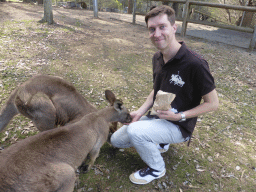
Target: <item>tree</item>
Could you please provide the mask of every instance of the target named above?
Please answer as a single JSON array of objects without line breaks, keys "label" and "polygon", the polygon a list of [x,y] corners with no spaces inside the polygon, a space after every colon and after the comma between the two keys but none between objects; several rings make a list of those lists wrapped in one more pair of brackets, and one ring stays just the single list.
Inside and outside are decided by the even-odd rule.
[{"label": "tree", "polygon": [[51,24],[55,23],[53,21],[52,4],[52,0],[44,0],[44,17],[38,22],[48,22],[46,23]]},{"label": "tree", "polygon": [[178,17],[178,13],[179,9],[177,8],[179,8],[179,4],[178,3],[174,3],[173,2],[172,7],[175,11],[175,16]]},{"label": "tree", "polygon": [[[252,12],[244,11],[242,16],[240,16],[238,20],[236,22],[237,25],[240,26],[249,27],[254,28],[255,22],[255,20],[253,20],[254,12]],[[250,0],[246,2],[239,0],[240,5],[247,6],[252,6],[256,6],[256,4],[254,5],[254,4],[253,0]]]},{"label": "tree", "polygon": [[98,4],[99,7],[102,8],[108,8],[121,9],[122,7],[122,1],[118,0],[107,0],[109,1],[104,0],[100,0]]},{"label": "tree", "polygon": [[133,10],[133,0],[128,0],[128,14],[132,14]]}]

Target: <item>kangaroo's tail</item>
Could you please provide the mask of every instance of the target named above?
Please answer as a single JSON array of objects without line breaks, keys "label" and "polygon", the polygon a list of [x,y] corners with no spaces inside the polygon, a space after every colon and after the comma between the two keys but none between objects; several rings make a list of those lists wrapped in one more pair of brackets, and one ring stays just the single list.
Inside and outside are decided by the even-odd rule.
[{"label": "kangaroo's tail", "polygon": [[18,93],[18,88],[16,88],[11,94],[8,100],[3,107],[0,113],[0,132],[3,131],[3,130],[8,124],[13,117],[19,113],[15,105],[15,101],[14,103],[16,97],[17,91]]}]

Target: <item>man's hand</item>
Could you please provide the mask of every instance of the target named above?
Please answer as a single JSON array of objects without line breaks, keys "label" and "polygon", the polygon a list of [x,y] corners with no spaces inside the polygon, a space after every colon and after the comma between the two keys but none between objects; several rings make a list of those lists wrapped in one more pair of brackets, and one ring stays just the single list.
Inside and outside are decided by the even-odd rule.
[{"label": "man's hand", "polygon": [[[153,106],[153,101],[154,91],[153,89],[142,106],[136,111],[131,112],[130,114],[132,118],[132,122],[131,123],[135,122],[139,120],[148,110],[149,109]],[[124,125],[129,125],[130,123],[128,123]]]},{"label": "man's hand", "polygon": [[125,125],[129,125],[131,123],[138,121],[142,116],[138,111],[134,111],[130,113],[130,114],[132,118],[132,122],[128,123],[124,123]]},{"label": "man's hand", "polygon": [[132,118],[132,122],[131,123],[138,121],[141,117],[143,115],[141,115],[136,111],[132,112],[130,114]]},{"label": "man's hand", "polygon": [[170,110],[166,111],[157,110],[157,114],[158,112],[157,116],[161,119],[164,119],[174,121],[179,121],[181,118],[181,114],[177,113],[174,113],[174,112]]}]

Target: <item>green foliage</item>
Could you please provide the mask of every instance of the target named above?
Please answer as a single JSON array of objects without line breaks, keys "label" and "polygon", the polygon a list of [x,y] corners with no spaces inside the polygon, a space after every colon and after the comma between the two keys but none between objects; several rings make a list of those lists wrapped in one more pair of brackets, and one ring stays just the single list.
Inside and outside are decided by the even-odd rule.
[{"label": "green foliage", "polygon": [[117,9],[122,7],[122,3],[117,0],[98,0],[98,4],[99,8],[115,8]]}]

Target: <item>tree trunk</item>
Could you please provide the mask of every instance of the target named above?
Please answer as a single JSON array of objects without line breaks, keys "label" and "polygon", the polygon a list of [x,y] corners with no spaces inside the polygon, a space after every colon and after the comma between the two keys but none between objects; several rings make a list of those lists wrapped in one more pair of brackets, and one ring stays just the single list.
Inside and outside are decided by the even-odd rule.
[{"label": "tree trunk", "polygon": [[179,9],[178,11],[179,3],[174,3],[173,2],[172,7],[175,11],[175,16],[178,17],[178,13]]},{"label": "tree trunk", "polygon": [[52,5],[52,0],[44,0],[44,16],[42,20],[39,21],[42,22],[47,22],[49,24],[53,24],[53,20]]},{"label": "tree trunk", "polygon": [[128,0],[128,14],[132,14],[133,10],[133,0]]},{"label": "tree trunk", "polygon": [[162,3],[164,5],[168,5],[169,3],[170,2],[166,1],[163,0]]},{"label": "tree trunk", "polygon": [[[240,17],[239,18],[236,22],[237,27],[238,26],[249,27],[254,28],[255,22],[255,20],[253,20],[254,14],[254,12],[252,12],[244,11],[242,16]],[[245,2],[240,0],[239,3],[240,1],[240,5],[245,6],[253,6],[253,0],[249,0],[247,3],[243,3]]]},{"label": "tree trunk", "polygon": [[229,9],[225,9],[228,15],[228,22],[231,23],[231,15]]}]

